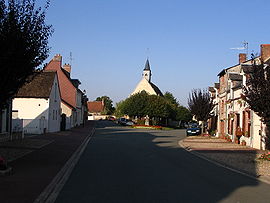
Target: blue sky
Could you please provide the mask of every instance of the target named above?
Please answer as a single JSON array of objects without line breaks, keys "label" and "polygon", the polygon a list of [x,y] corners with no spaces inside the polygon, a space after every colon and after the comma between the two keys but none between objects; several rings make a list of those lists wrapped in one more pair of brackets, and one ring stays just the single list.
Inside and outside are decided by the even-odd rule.
[{"label": "blue sky", "polygon": [[181,104],[186,105],[189,92],[194,88],[205,88],[218,81],[217,75],[222,69],[238,63],[238,55],[241,51],[229,49],[233,47],[241,47],[244,40],[249,43],[249,52],[259,53],[260,44],[270,43],[270,29],[268,25],[270,0],[185,0],[105,0],[51,0],[51,5],[48,10],[46,22],[53,25],[54,33],[48,42],[51,48],[49,60],[57,53],[62,54],[64,63],[70,63],[69,55],[71,51],[73,56],[72,67],[72,77],[77,78],[82,82],[81,89],[87,91],[88,98],[93,101],[97,96],[107,95],[115,102],[125,99],[134,89],[140,80],[145,61],[149,57],[152,73],[152,81],[160,88],[162,92],[171,91]]}]

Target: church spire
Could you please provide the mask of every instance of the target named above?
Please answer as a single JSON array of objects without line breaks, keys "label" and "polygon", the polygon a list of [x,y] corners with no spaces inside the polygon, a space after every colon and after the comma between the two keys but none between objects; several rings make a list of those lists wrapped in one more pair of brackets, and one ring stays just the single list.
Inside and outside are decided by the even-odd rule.
[{"label": "church spire", "polygon": [[146,61],[144,70],[150,70],[150,66],[148,58],[147,57],[147,61]]},{"label": "church spire", "polygon": [[145,67],[143,71],[143,77],[149,82],[151,82],[151,73],[150,66],[148,58],[145,64]]}]

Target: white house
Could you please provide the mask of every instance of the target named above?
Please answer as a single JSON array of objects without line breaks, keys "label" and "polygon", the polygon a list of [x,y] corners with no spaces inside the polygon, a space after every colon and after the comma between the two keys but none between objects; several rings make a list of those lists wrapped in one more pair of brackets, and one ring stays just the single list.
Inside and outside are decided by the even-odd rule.
[{"label": "white house", "polygon": [[13,131],[17,128],[23,127],[23,132],[31,134],[41,134],[45,132],[55,132],[60,131],[61,113],[61,106],[60,108],[61,101],[57,73],[53,71],[49,72],[41,72],[36,74],[31,82],[27,83],[21,88],[19,90],[17,94],[13,100],[13,113],[12,117],[13,121]]}]

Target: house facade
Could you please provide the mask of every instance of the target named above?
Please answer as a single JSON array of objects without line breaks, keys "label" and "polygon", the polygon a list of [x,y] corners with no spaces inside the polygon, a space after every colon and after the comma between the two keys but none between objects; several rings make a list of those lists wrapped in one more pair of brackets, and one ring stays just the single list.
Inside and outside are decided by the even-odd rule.
[{"label": "house facade", "polygon": [[94,120],[105,119],[106,117],[106,115],[102,115],[102,111],[103,113],[105,109],[105,105],[103,100],[101,101],[89,101],[87,102],[88,110],[88,120]]},{"label": "house facade", "polygon": [[[243,88],[248,85],[248,79],[252,65],[252,60],[247,60],[246,54],[240,53],[239,56],[239,64],[222,70],[218,75],[219,77],[219,88],[217,92],[218,98],[218,111],[217,134],[220,137],[224,138],[226,137],[237,143],[250,146],[259,149],[265,149],[264,136],[264,125],[261,121],[261,118],[253,111],[250,108],[243,98]],[[261,47],[261,55],[255,58],[256,63],[265,63],[269,60],[270,56],[270,44],[262,44]]]},{"label": "house facade", "polygon": [[61,125],[61,129],[64,130],[69,129],[76,126],[81,125],[84,121],[82,120],[83,116],[82,99],[83,94],[81,90],[79,89],[80,81],[77,79],[72,79],[71,76],[71,65],[69,64],[64,64],[62,67],[62,55],[58,54],[54,56],[54,57],[48,64],[44,69],[44,71],[50,71],[52,70],[57,72],[59,82],[61,101],[61,110],[62,108],[61,117],[62,122]]},{"label": "house facade", "polygon": [[60,102],[61,104],[59,85],[57,74],[56,72],[40,72],[35,76],[31,82],[27,83],[22,87],[21,87],[13,100],[12,116],[13,124],[13,131],[16,131],[21,128],[25,133],[32,134],[41,134],[47,132],[55,132],[60,131],[60,119],[61,111]]}]

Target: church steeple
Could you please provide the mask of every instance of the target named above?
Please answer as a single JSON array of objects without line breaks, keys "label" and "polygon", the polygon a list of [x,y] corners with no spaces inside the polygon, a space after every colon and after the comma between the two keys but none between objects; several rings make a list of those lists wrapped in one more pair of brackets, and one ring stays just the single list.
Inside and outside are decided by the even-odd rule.
[{"label": "church steeple", "polygon": [[143,71],[143,77],[149,82],[151,82],[151,73],[149,61],[147,58],[145,65],[145,67]]}]

